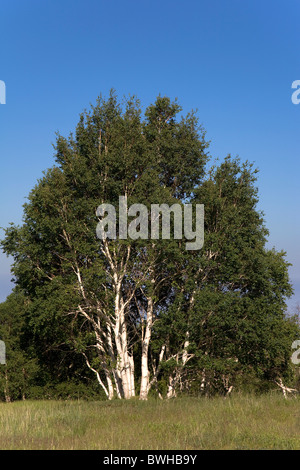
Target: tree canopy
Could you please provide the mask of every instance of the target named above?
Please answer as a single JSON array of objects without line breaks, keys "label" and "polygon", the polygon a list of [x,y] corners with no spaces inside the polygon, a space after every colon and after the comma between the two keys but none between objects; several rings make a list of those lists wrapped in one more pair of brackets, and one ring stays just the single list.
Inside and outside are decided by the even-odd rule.
[{"label": "tree canopy", "polygon": [[[23,226],[10,225],[6,230],[2,245],[3,250],[14,257],[13,272],[19,297],[23,303],[21,333],[32,356],[49,369],[49,380],[60,374],[65,381],[70,375],[68,368],[80,377],[84,376],[84,367],[92,374],[107,398],[131,398],[137,394],[146,400],[150,392],[171,398],[181,392],[212,394],[226,393],[246,382],[265,384],[281,378],[291,379],[290,348],[298,333],[295,323],[285,317],[286,299],[292,293],[285,253],[266,249],[268,232],[257,206],[256,169],[248,162],[228,156],[217,167],[210,164],[206,135],[194,111],[184,115],[177,101],[160,95],[143,113],[139,100],[133,96],[121,102],[113,90],[107,99],[99,97],[95,106],[82,113],[74,133],[67,138],[57,134],[54,166],[47,170],[32,190],[24,207]],[[128,204],[143,204],[148,208],[153,204],[204,205],[204,246],[199,250],[185,250],[185,240],[176,238],[172,229],[170,239],[100,239],[96,237],[97,209],[101,204],[113,204],[118,214],[119,196],[125,197]]]}]

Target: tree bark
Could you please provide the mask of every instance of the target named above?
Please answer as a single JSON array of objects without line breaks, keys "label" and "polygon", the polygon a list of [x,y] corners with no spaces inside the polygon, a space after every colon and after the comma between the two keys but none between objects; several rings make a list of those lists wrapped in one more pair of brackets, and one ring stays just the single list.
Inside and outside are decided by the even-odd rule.
[{"label": "tree bark", "polygon": [[149,353],[149,347],[151,338],[153,322],[153,299],[150,297],[148,297],[147,310],[146,325],[144,335],[142,339],[142,346],[141,369],[141,377],[140,400],[147,400],[150,387],[149,380],[150,376],[148,359]]}]

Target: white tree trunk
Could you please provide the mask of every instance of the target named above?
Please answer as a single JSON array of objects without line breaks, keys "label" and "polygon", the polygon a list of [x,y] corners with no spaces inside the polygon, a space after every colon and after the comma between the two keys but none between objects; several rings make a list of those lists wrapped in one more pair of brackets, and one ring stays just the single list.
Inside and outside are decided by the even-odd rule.
[{"label": "white tree trunk", "polygon": [[150,387],[149,380],[150,376],[148,359],[149,353],[149,347],[151,338],[153,322],[153,300],[150,296],[148,299],[146,325],[144,335],[142,339],[142,346],[141,369],[141,377],[140,400],[147,400]]},{"label": "white tree trunk", "polygon": [[119,280],[116,284],[115,309],[114,337],[116,346],[118,359],[117,364],[117,372],[121,382],[122,386],[121,394],[123,398],[128,399],[135,396],[134,377],[134,369],[133,356],[130,356],[128,349],[128,340],[126,320],[125,318],[124,303],[121,294],[121,283]]}]

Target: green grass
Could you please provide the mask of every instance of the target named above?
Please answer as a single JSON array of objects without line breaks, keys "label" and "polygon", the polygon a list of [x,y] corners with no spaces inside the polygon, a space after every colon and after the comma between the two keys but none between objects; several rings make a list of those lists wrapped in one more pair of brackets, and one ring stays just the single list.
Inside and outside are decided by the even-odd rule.
[{"label": "green grass", "polygon": [[300,399],[284,399],[280,395],[257,397],[249,396],[234,396],[229,399],[182,398],[169,401],[150,400],[146,403],[135,400],[127,402],[43,401],[27,401],[8,404],[0,402],[0,449],[53,449],[154,450],[238,449],[300,449]]}]

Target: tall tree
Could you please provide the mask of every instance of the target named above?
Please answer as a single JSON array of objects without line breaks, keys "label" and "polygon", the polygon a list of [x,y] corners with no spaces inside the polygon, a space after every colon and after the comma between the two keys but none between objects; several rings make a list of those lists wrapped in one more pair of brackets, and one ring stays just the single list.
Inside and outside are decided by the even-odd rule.
[{"label": "tall tree", "polygon": [[140,397],[146,399],[150,388],[149,348],[154,322],[167,299],[174,279],[179,270],[180,254],[177,247],[170,262],[170,249],[165,249],[166,242],[159,240],[100,240],[96,239],[97,207],[105,203],[113,204],[118,209],[119,197],[123,195],[129,206],[136,202],[144,204],[181,202],[191,197],[195,185],[199,185],[204,174],[204,167],[207,160],[205,134],[193,112],[177,121],[177,116],[181,109],[178,104],[165,97],[158,97],[154,105],[149,106],[143,120],[138,100],[129,98],[122,107],[113,91],[107,100],[99,99],[96,106],[81,115],[75,134],[66,139],[58,134],[56,146],[56,165],[45,174],[32,191],[24,208],[24,225],[20,228],[12,226],[6,231],[3,249],[15,257],[13,270],[18,284],[32,301],[28,320],[34,325],[37,337],[57,312],[72,321],[77,335],[71,335],[76,349],[83,354],[88,368],[94,372],[107,397],[130,398],[136,394],[135,351],[140,354],[141,374]]},{"label": "tall tree", "polygon": [[[84,359],[86,367],[94,374],[108,399],[115,397],[128,399],[139,393],[141,399],[146,399],[153,385],[160,394],[165,382],[167,397],[175,396],[178,390],[190,389],[196,377],[202,393],[229,392],[244,372],[252,371],[259,376],[273,380],[282,379],[289,369],[288,343],[296,331],[293,324],[286,321],[284,314],[286,297],[292,293],[284,253],[266,249],[267,232],[262,216],[257,209],[256,171],[250,165],[228,157],[218,166],[206,171],[208,142],[194,112],[180,118],[181,106],[166,97],[160,97],[142,113],[138,99],[132,97],[120,103],[112,91],[107,100],[99,98],[95,106],[81,115],[75,133],[66,138],[58,134],[55,150],[55,165],[45,173],[30,194],[28,202],[24,207],[24,224],[20,227],[10,226],[2,243],[3,250],[14,257],[13,270],[17,284],[29,302],[26,311],[26,322],[36,344],[36,349],[52,360],[49,351],[67,354],[71,347]],[[163,203],[168,205],[205,204],[205,240],[202,250],[186,250],[186,241],[174,234],[174,217],[171,221],[170,239],[151,237],[146,228],[152,223],[150,205]],[[110,228],[117,238],[97,238],[96,229],[108,210],[107,204],[113,205],[118,225]],[[126,237],[122,223],[123,204],[129,208],[134,204],[143,204],[147,215],[140,206],[128,213],[130,237]]]},{"label": "tall tree", "polygon": [[197,377],[202,393],[229,392],[242,376],[253,372],[257,378],[275,381],[285,377],[289,378],[291,344],[299,333],[297,326],[285,316],[286,305],[285,300],[292,293],[285,253],[267,249],[266,244],[268,232],[264,224],[263,216],[257,209],[258,198],[256,184],[256,171],[251,164],[228,156],[219,166],[211,168],[205,181],[195,190],[194,201],[205,204],[205,240],[203,249],[193,253],[186,265],[183,282],[178,285],[175,300],[166,315],[162,316],[159,335],[160,343],[164,336],[167,353],[164,366],[169,375],[168,384],[168,396],[175,396],[177,391],[188,386]]}]

